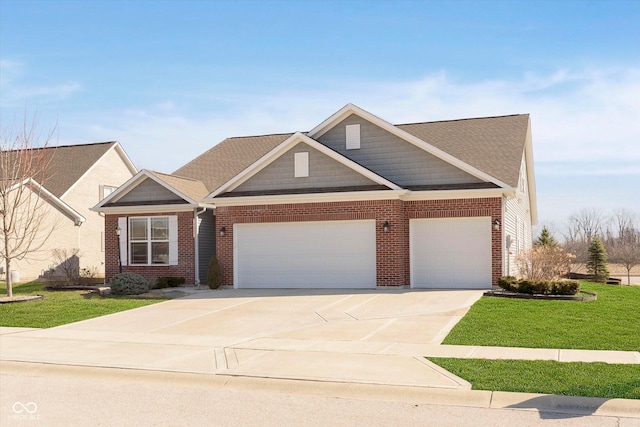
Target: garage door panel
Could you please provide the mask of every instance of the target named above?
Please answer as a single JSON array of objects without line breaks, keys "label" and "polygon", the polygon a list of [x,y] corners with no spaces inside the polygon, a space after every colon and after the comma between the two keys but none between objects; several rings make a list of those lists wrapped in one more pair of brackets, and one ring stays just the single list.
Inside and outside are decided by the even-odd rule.
[{"label": "garage door panel", "polygon": [[376,276],[375,259],[375,221],[326,221],[318,222],[240,224],[234,225],[234,236],[235,282],[237,287],[292,288],[368,288],[375,287]]},{"label": "garage door panel", "polygon": [[475,217],[473,218],[454,218],[418,219],[410,220],[410,228],[411,286],[422,288],[491,288],[491,223],[489,217]]}]

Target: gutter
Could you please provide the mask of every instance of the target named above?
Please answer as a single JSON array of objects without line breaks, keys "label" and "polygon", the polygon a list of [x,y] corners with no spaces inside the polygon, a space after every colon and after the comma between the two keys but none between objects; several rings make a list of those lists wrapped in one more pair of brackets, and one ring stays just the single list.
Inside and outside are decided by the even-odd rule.
[{"label": "gutter", "polygon": [[194,234],[195,255],[194,262],[194,269],[195,285],[200,286],[199,267],[199,241],[198,220],[198,216],[204,213],[207,209],[206,207],[202,207],[200,211],[194,208],[194,224],[193,228]]}]

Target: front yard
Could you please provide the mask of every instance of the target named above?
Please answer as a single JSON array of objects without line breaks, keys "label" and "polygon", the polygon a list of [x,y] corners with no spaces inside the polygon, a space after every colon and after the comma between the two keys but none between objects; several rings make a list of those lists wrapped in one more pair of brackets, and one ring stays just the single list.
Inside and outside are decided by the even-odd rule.
[{"label": "front yard", "polygon": [[[42,328],[48,328],[140,307],[163,301],[165,299],[136,299],[125,297],[110,297],[104,298],[96,297],[88,299],[83,298],[81,291],[44,291],[42,283],[31,282],[23,284],[15,285],[13,289],[14,295],[44,295],[43,299],[34,301],[5,304],[0,304],[0,326]],[[0,295],[6,295],[6,284],[2,283],[0,287]]]},{"label": "front yard", "polygon": [[[444,340],[443,344],[514,347],[640,351],[640,287],[624,287],[583,282],[581,286],[584,290],[597,293],[598,301],[586,302],[526,300],[482,297],[469,311],[466,315]],[[631,365],[596,363],[564,363],[551,361],[500,360],[434,358],[428,359],[472,383],[473,389],[553,394],[610,398],[640,399],[640,365]]]},{"label": "front yard", "polygon": [[586,291],[597,293],[597,301],[588,302],[527,300],[483,297],[477,302],[444,340],[442,344],[544,348],[640,351],[640,287],[618,286],[581,282],[581,288]]}]

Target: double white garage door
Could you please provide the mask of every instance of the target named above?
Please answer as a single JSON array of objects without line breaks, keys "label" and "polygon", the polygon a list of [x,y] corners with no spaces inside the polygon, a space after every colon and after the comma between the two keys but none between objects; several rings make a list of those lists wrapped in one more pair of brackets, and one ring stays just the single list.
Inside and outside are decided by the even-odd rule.
[{"label": "double white garage door", "polygon": [[[234,281],[237,288],[376,288],[376,229],[374,220],[340,221],[240,224],[234,225]],[[457,218],[453,219],[418,219],[410,221],[410,244],[411,286],[419,288],[487,288],[491,286],[491,263],[490,218]]]}]

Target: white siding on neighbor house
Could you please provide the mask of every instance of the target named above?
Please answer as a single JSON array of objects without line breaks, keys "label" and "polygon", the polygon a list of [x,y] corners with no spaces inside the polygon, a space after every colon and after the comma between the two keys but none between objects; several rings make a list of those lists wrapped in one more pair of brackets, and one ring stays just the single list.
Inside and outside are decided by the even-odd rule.
[{"label": "white siding on neighbor house", "polygon": [[[304,143],[299,143],[271,163],[232,191],[232,192],[284,190],[322,188],[378,185],[376,183],[326,155]],[[301,153],[308,153],[308,177],[301,179],[294,176],[295,166],[295,156]]]},{"label": "white siding on neighbor house", "polygon": [[[469,174],[431,154],[367,121],[356,115],[352,114],[333,128],[318,138],[320,142],[352,160],[393,182],[401,186],[457,184],[482,182],[481,180]],[[346,149],[346,126],[360,124],[360,149]]]},{"label": "white siding on neighbor house", "polygon": [[[70,249],[80,247],[80,234],[81,227],[75,225],[74,219],[57,207],[40,199],[38,206],[44,206],[38,209],[40,213],[36,216],[43,218],[40,222],[40,234],[35,239],[31,248],[36,249],[27,254],[25,258],[20,260],[12,260],[10,270],[18,272],[21,283],[37,279],[49,269],[55,269],[57,274],[64,274],[54,259],[53,249]],[[100,232],[97,236],[100,245]],[[27,192],[32,191],[27,188]],[[4,259],[2,261],[4,267]]]},{"label": "white siding on neighbor house", "polygon": [[104,233],[115,233],[115,230],[105,230],[104,217],[97,212],[89,210],[101,200],[101,186],[109,186],[118,187],[132,177],[132,173],[116,150],[112,149],[105,154],[61,199],[85,217],[87,221],[77,228],[78,240],[76,246],[81,250],[80,263],[80,268],[96,269],[99,275],[104,275],[104,258],[105,254],[102,242]]},{"label": "white siding on neighbor house", "polygon": [[[504,206],[503,229],[504,247],[505,253],[503,257],[504,263],[503,269],[506,274],[516,276],[517,274],[517,268],[515,264],[515,259],[519,252],[527,250],[532,247],[532,229],[528,188],[526,165],[524,154],[523,155],[521,166],[521,173],[518,188],[514,197],[505,199]],[[510,246],[507,244],[511,242]]]}]

